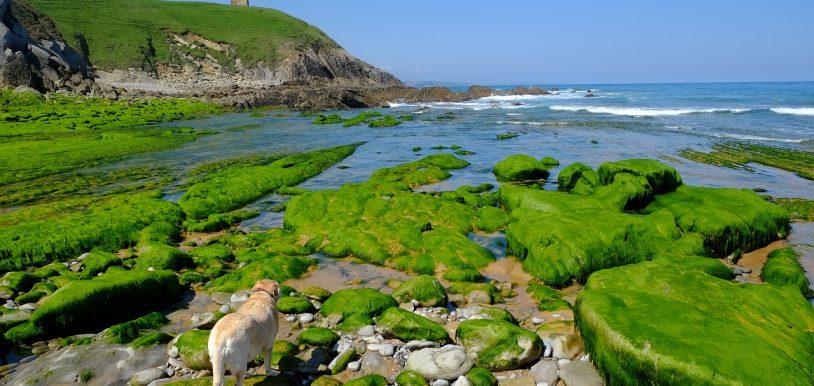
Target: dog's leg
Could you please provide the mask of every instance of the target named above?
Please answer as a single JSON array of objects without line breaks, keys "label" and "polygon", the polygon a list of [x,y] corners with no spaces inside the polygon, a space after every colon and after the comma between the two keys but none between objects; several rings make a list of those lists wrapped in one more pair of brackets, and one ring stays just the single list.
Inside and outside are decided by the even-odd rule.
[{"label": "dog's leg", "polygon": [[235,386],[243,386],[244,378],[245,374],[245,370],[241,371],[237,371],[235,374],[236,381]]},{"label": "dog's leg", "polygon": [[224,366],[222,355],[219,350],[215,350],[214,355],[211,355],[211,359],[213,375],[213,386],[224,386],[225,369]]},{"label": "dog's leg", "polygon": [[273,338],[267,346],[264,352],[264,367],[266,375],[272,375],[272,370],[270,365],[273,348],[274,339]]}]

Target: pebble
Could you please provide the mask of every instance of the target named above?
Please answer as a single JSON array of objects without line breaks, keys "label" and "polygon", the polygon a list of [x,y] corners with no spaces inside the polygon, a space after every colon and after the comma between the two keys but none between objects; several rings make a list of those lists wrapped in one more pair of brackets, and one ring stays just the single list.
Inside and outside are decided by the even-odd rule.
[{"label": "pebble", "polygon": [[31,362],[37,358],[37,356],[36,355],[32,355],[21,359],[19,362],[21,364],[25,364]]},{"label": "pebble", "polygon": [[147,270],[150,272],[156,271],[155,270],[155,268],[151,266],[150,268],[149,266]]},{"label": "pebble", "polygon": [[220,306],[219,311],[224,314],[227,314],[231,312],[231,306],[228,304],[224,304]]},{"label": "pebble", "polygon": [[532,319],[532,323],[535,325],[539,325],[545,322],[546,320],[545,318],[537,317],[533,317]]},{"label": "pebble", "polygon": [[168,354],[169,358],[178,358],[179,356],[179,351],[177,347],[175,346],[173,346],[169,349]]},{"label": "pebble", "polygon": [[312,322],[314,319],[314,314],[310,313],[305,313],[301,315],[300,314],[299,319],[300,323],[304,324]]},{"label": "pebble", "polygon": [[431,341],[414,340],[407,342],[403,347],[408,350],[414,350],[426,348],[432,348],[437,347],[440,345]]},{"label": "pebble", "polygon": [[4,302],[3,308],[4,307],[7,309],[16,309],[17,307],[16,303],[12,300],[7,300],[5,304]]},{"label": "pebble", "polygon": [[292,323],[296,321],[297,320],[297,316],[295,315],[288,315],[290,316],[286,316],[285,320],[290,323]]},{"label": "pebble", "polygon": [[435,381],[430,385],[435,386],[448,386],[450,385],[448,381],[446,380],[440,379]]},{"label": "pebble", "polygon": [[361,361],[352,361],[354,362],[349,362],[347,366],[347,369],[351,371],[359,371],[361,368]]},{"label": "pebble", "polygon": [[367,345],[367,351],[379,351],[381,347],[381,345],[377,343],[372,343]]},{"label": "pebble", "polygon": [[86,253],[81,254],[77,259],[78,261],[82,261],[86,259],[86,258],[91,254],[86,252]]},{"label": "pebble", "polygon": [[29,312],[33,312],[38,308],[38,304],[34,303],[28,303],[19,307],[20,310],[29,311]]},{"label": "pebble", "polygon": [[243,292],[238,292],[233,294],[230,299],[231,302],[236,303],[244,302],[249,299],[250,293],[246,291],[241,291]]},{"label": "pebble", "polygon": [[393,356],[395,353],[395,346],[392,344],[382,344],[378,350],[380,354],[386,357]]},{"label": "pebble", "polygon": [[33,355],[40,355],[45,353],[48,351],[48,347],[46,346],[36,346],[38,347],[33,347],[31,351]]},{"label": "pebble", "polygon": [[543,356],[546,358],[550,358],[551,357],[553,353],[553,349],[552,346],[546,344]]},{"label": "pebble", "polygon": [[398,306],[403,309],[411,312],[415,311],[415,306],[411,303],[403,303]]},{"label": "pebble", "polygon": [[464,376],[463,375],[459,377],[458,378],[455,382],[452,383],[452,386],[472,386],[471,382]]},{"label": "pebble", "polygon": [[358,336],[366,337],[371,336],[375,334],[375,330],[373,325],[368,325],[360,328],[357,332]]}]

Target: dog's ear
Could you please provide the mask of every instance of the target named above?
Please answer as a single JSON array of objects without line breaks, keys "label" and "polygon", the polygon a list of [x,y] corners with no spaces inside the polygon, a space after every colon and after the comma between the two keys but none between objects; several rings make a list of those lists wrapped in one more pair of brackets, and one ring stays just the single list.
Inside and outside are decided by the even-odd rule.
[{"label": "dog's ear", "polygon": [[273,289],[271,293],[272,297],[276,300],[279,300],[280,298],[280,285],[277,281],[273,281],[272,283],[272,287]]}]

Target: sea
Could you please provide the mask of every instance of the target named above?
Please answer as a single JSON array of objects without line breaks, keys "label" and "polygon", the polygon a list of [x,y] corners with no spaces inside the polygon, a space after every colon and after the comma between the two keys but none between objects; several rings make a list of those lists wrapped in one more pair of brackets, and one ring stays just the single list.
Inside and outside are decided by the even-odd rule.
[{"label": "sea", "polygon": [[[352,156],[299,186],[308,189],[336,189],[345,183],[364,181],[377,169],[415,160],[430,154],[466,150],[464,157],[472,166],[453,172],[451,179],[419,189],[426,191],[452,190],[464,185],[487,183],[497,184],[491,172],[493,165],[510,154],[522,153],[537,157],[552,156],[560,161],[560,166],[552,170],[552,178],[543,185],[543,189],[556,189],[556,174],[563,167],[577,160],[595,168],[604,162],[632,158],[654,158],[671,165],[679,171],[687,185],[754,189],[773,197],[798,197],[814,199],[814,181],[803,179],[791,172],[757,164],[735,169],[702,164],[684,158],[679,154],[684,148],[708,152],[714,144],[735,141],[814,151],[814,82],[777,82],[770,83],[601,84],[591,85],[559,85],[533,84],[492,86],[500,91],[519,86],[537,86],[553,91],[548,95],[496,95],[466,102],[412,103],[396,100],[390,102],[388,108],[373,109],[389,115],[412,115],[414,119],[390,128],[370,128],[364,125],[346,128],[341,125],[313,125],[313,117],[294,112],[270,112],[261,118],[247,113],[232,113],[191,121],[174,122],[169,125],[194,127],[219,132],[172,150],[140,155],[99,169],[114,169],[138,166],[164,166],[177,177],[177,182],[166,189],[166,199],[176,200],[183,195],[189,169],[214,161],[257,154],[280,154],[359,142],[364,142]],[[262,214],[241,224],[243,230],[256,231],[282,226],[284,214],[269,210],[289,198],[271,194],[248,206]],[[814,283],[814,247],[803,247],[814,243],[814,225],[797,222],[791,240],[797,240],[810,276]],[[365,110],[326,111],[350,118]],[[515,138],[498,140],[500,134],[518,134]],[[249,129],[237,131],[228,129],[247,125]]]}]

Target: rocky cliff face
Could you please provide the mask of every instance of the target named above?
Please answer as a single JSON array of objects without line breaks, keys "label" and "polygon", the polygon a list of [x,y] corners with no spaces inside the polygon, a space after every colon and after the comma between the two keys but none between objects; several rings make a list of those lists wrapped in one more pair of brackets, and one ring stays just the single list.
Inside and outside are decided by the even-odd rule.
[{"label": "rocky cliff face", "polygon": [[0,87],[10,87],[25,86],[44,91],[64,90],[88,93],[98,89],[89,73],[87,61],[77,52],[67,44],[49,19],[27,6],[8,0],[0,0]]}]

